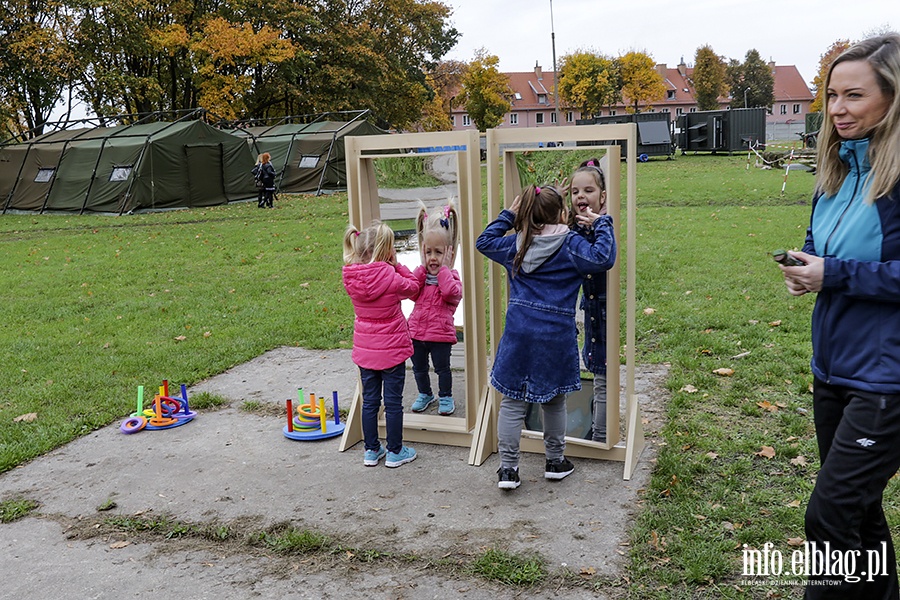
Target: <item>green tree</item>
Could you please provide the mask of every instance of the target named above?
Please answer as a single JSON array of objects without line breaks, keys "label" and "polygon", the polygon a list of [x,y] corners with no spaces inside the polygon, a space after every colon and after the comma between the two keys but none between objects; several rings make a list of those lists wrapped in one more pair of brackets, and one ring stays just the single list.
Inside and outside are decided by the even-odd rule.
[{"label": "green tree", "polygon": [[618,64],[613,59],[587,51],[579,51],[562,57],[560,61],[558,84],[558,91],[563,105],[577,108],[585,117],[599,113],[602,107],[614,104],[618,98],[619,82]]},{"label": "green tree", "polygon": [[631,104],[628,110],[635,113],[639,112],[639,105],[644,103],[648,109],[652,103],[663,99],[666,91],[663,77],[656,71],[653,59],[644,52],[632,51],[620,58],[621,74],[623,84],[621,89],[623,98]]},{"label": "green tree", "polygon": [[498,70],[499,58],[494,55],[488,55],[486,49],[482,48],[476,51],[474,60],[469,64],[462,81],[462,102],[476,127],[482,132],[499,125],[503,122],[504,115],[510,110],[511,104],[509,100],[510,92],[508,77]]},{"label": "green tree", "polygon": [[433,93],[424,76],[455,44],[460,34],[446,23],[451,10],[439,1],[423,0],[336,0],[329,2],[270,0],[261,5],[255,0],[173,0],[67,0],[77,6],[82,26],[76,42],[86,65],[80,76],[80,93],[99,116],[204,107],[226,116],[264,118],[367,108],[400,129],[417,120]]},{"label": "green tree", "polygon": [[3,139],[31,130],[34,135],[42,133],[43,127],[65,90],[71,83],[78,70],[78,61],[71,42],[77,22],[63,3],[55,0],[39,0],[35,1],[9,0],[0,13],[0,94],[3,98],[0,108],[0,122],[4,128]]},{"label": "green tree", "polygon": [[288,112],[293,114],[368,108],[392,126],[402,129],[417,121],[432,92],[426,82],[426,74],[455,44],[460,33],[445,23],[451,10],[440,2],[416,0],[384,0],[380,2],[340,0],[326,3],[314,3],[306,24],[298,23],[286,32],[301,53],[298,58],[285,64],[290,93],[281,95]]},{"label": "green tree", "polygon": [[703,111],[717,109],[719,105],[719,97],[726,93],[727,87],[725,78],[726,66],[724,59],[716,54],[708,44],[697,49],[692,78],[699,110]]},{"label": "green tree", "polygon": [[752,49],[747,52],[743,64],[733,60],[729,62],[727,79],[728,79],[732,98],[731,103],[732,108],[740,108],[744,107],[746,91],[746,108],[763,107],[770,109],[774,101],[774,75],[771,67],[761,57],[757,50]]},{"label": "green tree", "polygon": [[810,112],[823,112],[825,91],[824,87],[828,69],[833,61],[844,51],[851,46],[850,40],[844,39],[842,40],[836,40],[820,57],[817,73],[813,79],[812,84],[816,89],[815,99],[809,108]]}]

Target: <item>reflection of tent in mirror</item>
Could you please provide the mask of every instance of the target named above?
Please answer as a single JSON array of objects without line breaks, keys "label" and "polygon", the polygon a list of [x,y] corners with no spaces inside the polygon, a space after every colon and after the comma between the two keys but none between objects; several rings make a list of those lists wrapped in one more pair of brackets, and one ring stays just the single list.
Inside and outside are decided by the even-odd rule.
[{"label": "reflection of tent in mirror", "polygon": [[[418,248],[414,248],[410,250],[398,251],[397,256],[398,262],[408,268],[412,271],[422,264]],[[464,311],[463,300],[461,300],[454,315],[454,323],[458,332],[463,325],[463,317]],[[404,315],[408,318],[414,308],[414,302],[408,299],[401,302],[401,307]],[[461,273],[461,253],[458,252],[455,258],[454,269]],[[416,243],[414,235],[409,242],[414,247]]]}]

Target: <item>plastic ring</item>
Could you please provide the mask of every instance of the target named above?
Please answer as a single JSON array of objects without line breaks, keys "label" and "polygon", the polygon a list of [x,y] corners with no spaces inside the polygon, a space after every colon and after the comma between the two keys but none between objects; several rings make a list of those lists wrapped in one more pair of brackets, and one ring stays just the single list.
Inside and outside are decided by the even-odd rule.
[{"label": "plastic ring", "polygon": [[298,414],[308,417],[313,417],[317,419],[319,418],[319,412],[318,408],[310,409],[308,405],[301,405],[297,410]]},{"label": "plastic ring", "polygon": [[165,416],[171,416],[181,410],[181,403],[177,400],[173,398],[165,397],[161,397],[161,407],[162,411]]},{"label": "plastic ring", "polygon": [[134,416],[124,421],[120,427],[120,431],[125,434],[131,434],[142,430],[147,424],[147,419],[141,416]]}]

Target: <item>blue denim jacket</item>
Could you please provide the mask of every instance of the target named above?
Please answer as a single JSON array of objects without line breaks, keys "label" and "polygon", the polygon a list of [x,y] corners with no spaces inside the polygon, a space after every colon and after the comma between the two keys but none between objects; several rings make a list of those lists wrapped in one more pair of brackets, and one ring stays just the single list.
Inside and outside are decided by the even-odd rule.
[{"label": "blue denim jacket", "polygon": [[[607,354],[606,350],[607,332],[607,282],[606,273],[588,274],[583,283],[580,307],[584,312],[584,343],[582,351],[582,359],[587,370],[595,374],[607,374]],[[594,242],[595,236],[593,228],[578,227],[573,230],[590,242]]]},{"label": "blue denim jacket", "polygon": [[603,273],[613,266],[617,254],[611,217],[604,215],[594,222],[595,241],[591,243],[574,232],[568,232],[559,250],[531,272],[520,271],[513,277],[512,270],[516,249],[516,236],[505,235],[513,226],[514,213],[504,209],[476,240],[476,248],[483,254],[506,268],[509,281],[509,298],[505,326],[492,367],[491,383],[501,393],[512,398],[532,402],[547,402],[557,395],[581,389],[575,312],[578,291],[588,274]]}]

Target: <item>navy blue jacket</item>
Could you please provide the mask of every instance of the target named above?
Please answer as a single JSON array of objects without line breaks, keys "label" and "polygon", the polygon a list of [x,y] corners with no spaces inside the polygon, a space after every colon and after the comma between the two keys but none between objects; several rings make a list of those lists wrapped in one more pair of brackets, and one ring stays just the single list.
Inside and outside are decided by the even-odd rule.
[{"label": "navy blue jacket", "polygon": [[888,196],[877,199],[874,204],[865,205],[870,167],[868,159],[868,139],[842,141],[840,156],[848,165],[849,173],[835,196],[817,195],[813,200],[812,216],[803,251],[824,258],[824,279],[814,307],[812,322],[813,357],[811,364],[814,375],[827,383],[876,393],[900,394],[900,181]]},{"label": "navy blue jacket", "polygon": [[523,266],[516,275],[512,275],[513,263],[516,252],[517,235],[504,235],[513,227],[514,213],[504,209],[476,240],[476,248],[487,257],[505,267],[508,273],[509,295],[505,326],[491,370],[491,383],[501,393],[511,398],[533,402],[547,402],[555,397],[581,388],[575,310],[578,292],[586,276],[607,271],[615,263],[616,247],[611,217],[604,215],[594,222],[594,243],[571,231],[564,233],[556,251],[534,262],[528,270]]},{"label": "navy blue jacket", "polygon": [[[595,374],[607,374],[607,353],[606,349],[607,335],[607,278],[605,273],[588,274],[583,283],[580,307],[584,312],[584,345],[582,351],[582,359],[587,370]],[[595,231],[591,228],[578,226],[572,230],[590,242],[595,242]]]}]

